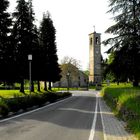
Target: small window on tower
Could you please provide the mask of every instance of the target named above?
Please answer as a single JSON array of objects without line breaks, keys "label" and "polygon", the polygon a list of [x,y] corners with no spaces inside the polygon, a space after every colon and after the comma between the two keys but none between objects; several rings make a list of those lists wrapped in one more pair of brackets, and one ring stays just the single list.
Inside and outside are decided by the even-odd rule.
[{"label": "small window on tower", "polygon": [[99,39],[100,38],[96,37],[96,44],[99,44]]},{"label": "small window on tower", "polygon": [[90,45],[92,45],[92,38],[90,38]]}]

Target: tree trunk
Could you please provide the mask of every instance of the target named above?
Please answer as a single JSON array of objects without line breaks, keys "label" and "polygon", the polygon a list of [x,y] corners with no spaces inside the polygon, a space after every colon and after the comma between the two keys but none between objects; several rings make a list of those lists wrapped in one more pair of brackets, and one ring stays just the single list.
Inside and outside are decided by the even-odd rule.
[{"label": "tree trunk", "polygon": [[39,93],[40,91],[40,81],[37,81],[38,89]]},{"label": "tree trunk", "polygon": [[137,79],[134,79],[133,83],[133,87],[138,87],[139,85],[139,83]]},{"label": "tree trunk", "polygon": [[49,80],[49,88],[47,89],[51,90],[51,82]]},{"label": "tree trunk", "polygon": [[45,80],[44,83],[44,90],[47,91],[47,84]]},{"label": "tree trunk", "polygon": [[24,79],[22,79],[20,84],[21,84],[20,88],[20,92],[24,93]]},{"label": "tree trunk", "polygon": [[34,92],[34,83],[35,82],[31,81],[31,92]]},{"label": "tree trunk", "polygon": [[119,85],[119,81],[117,81],[117,85]]}]

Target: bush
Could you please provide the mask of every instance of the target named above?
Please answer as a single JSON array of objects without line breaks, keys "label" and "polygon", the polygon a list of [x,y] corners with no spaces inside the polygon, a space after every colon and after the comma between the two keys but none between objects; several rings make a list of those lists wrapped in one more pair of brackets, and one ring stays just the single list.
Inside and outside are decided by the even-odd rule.
[{"label": "bush", "polygon": [[31,95],[30,97],[30,100],[31,106],[35,106],[36,105],[40,106],[46,103],[46,101],[43,95],[39,94],[35,95]]},{"label": "bush", "polygon": [[0,115],[4,116],[4,117],[8,115],[9,111],[9,109],[7,105],[4,101],[0,101]]},{"label": "bush", "polygon": [[53,92],[49,93],[51,92],[47,93],[45,93],[44,96],[47,100],[51,103],[55,102],[57,100],[58,96],[56,93],[51,93]]},{"label": "bush", "polygon": [[11,99],[6,99],[6,103],[9,108],[9,111],[12,112],[16,112],[20,110],[20,106],[19,103],[20,105],[18,98],[9,98]]},{"label": "bush", "polygon": [[66,92],[62,93],[64,92],[56,92],[58,93],[52,92],[48,92],[50,93],[44,93],[44,98],[51,103],[52,103],[61,98],[67,97],[72,95],[71,94],[71,93]]},{"label": "bush", "polygon": [[119,85],[121,86],[115,86],[111,85],[113,86],[107,87],[105,88],[103,92],[104,92],[104,98],[108,104],[115,112],[115,114],[123,120],[126,121],[127,125],[127,129],[128,129],[137,135],[140,140],[140,108],[139,110],[140,102],[140,88],[135,88],[131,86],[123,85],[125,86]]},{"label": "bush", "polygon": [[71,96],[72,94],[68,92],[59,92],[58,94],[58,98],[63,98]]},{"label": "bush", "polygon": [[1,99],[0,102],[0,115],[5,116],[7,116],[9,112],[17,112],[21,109],[26,110],[26,109],[37,105],[37,106],[41,106],[47,102],[48,100],[51,103],[55,102],[58,99],[66,97],[71,96],[71,93],[66,93],[68,92],[63,93],[61,92],[57,93],[49,92],[50,93],[37,94],[31,95],[27,95],[22,97],[18,95],[15,95],[14,98],[5,99]]}]

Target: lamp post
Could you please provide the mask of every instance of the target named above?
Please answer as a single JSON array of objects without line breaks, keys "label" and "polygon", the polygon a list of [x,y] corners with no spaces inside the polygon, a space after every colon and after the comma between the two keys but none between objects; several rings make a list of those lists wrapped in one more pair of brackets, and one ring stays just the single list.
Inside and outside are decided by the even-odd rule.
[{"label": "lamp post", "polygon": [[67,84],[68,82],[67,88],[67,92],[69,92],[69,81],[70,73],[68,72],[66,76],[67,76]]},{"label": "lamp post", "polygon": [[30,82],[29,87],[30,93],[31,95],[31,86],[32,85],[31,81],[32,83],[31,78],[31,64],[32,58],[32,54],[30,54],[28,55],[29,67],[29,84]]}]

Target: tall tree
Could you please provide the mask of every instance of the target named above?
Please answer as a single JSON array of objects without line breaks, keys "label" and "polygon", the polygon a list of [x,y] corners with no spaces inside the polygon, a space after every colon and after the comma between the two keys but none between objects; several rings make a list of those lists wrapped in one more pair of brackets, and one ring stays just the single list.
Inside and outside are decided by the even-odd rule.
[{"label": "tall tree", "polygon": [[[108,53],[113,52],[115,52],[115,56],[113,61],[112,63],[116,62],[115,63],[115,67],[119,69],[121,69],[121,73],[127,75],[128,77],[129,78],[133,80],[133,84],[134,86],[138,86],[138,82],[140,79],[140,38],[140,12],[140,1],[138,0],[110,0],[110,6],[109,4],[110,9],[109,12],[110,12],[117,15],[113,18],[115,22],[115,23],[113,26],[109,27],[106,31],[106,33],[110,33],[114,35],[115,37],[105,40],[104,43],[105,45],[110,44],[113,46],[108,50]],[[128,70],[129,67],[129,72]]]},{"label": "tall tree", "polygon": [[[12,70],[12,66],[11,69],[10,67],[11,63],[9,62],[12,62],[12,58],[13,54],[12,52],[13,52],[11,47],[10,44],[10,27],[12,23],[11,20],[10,15],[7,11],[7,9],[9,5],[9,4],[8,0],[1,0],[0,9],[0,78],[1,80],[5,80],[7,81],[11,80],[11,75],[8,73],[10,73],[10,69]],[[11,70],[11,74],[12,72]]]},{"label": "tall tree", "polygon": [[28,78],[28,57],[27,59],[28,54],[32,54],[34,45],[34,36],[35,38],[34,29],[34,15],[32,5],[32,0],[29,0],[29,2],[27,2],[24,0],[17,0],[17,5],[16,10],[13,14],[14,20],[15,18],[15,22],[13,30],[13,36],[15,44],[14,43],[16,50],[16,59],[18,79],[20,80],[21,84],[20,92],[24,92],[24,79],[27,78]]},{"label": "tall tree", "polygon": [[53,22],[50,16],[49,12],[46,13],[48,14],[44,14],[43,17],[43,18],[40,29],[40,36],[42,40],[41,39],[42,45],[42,47],[44,51],[44,56],[45,66],[44,71],[45,69],[44,77],[46,77],[46,79],[49,83],[49,90],[51,90],[51,82],[54,82],[59,80],[60,78],[60,73],[61,71],[58,64],[58,59],[57,54],[56,43],[55,39],[56,39],[55,35],[56,33],[55,26],[54,28]]}]

